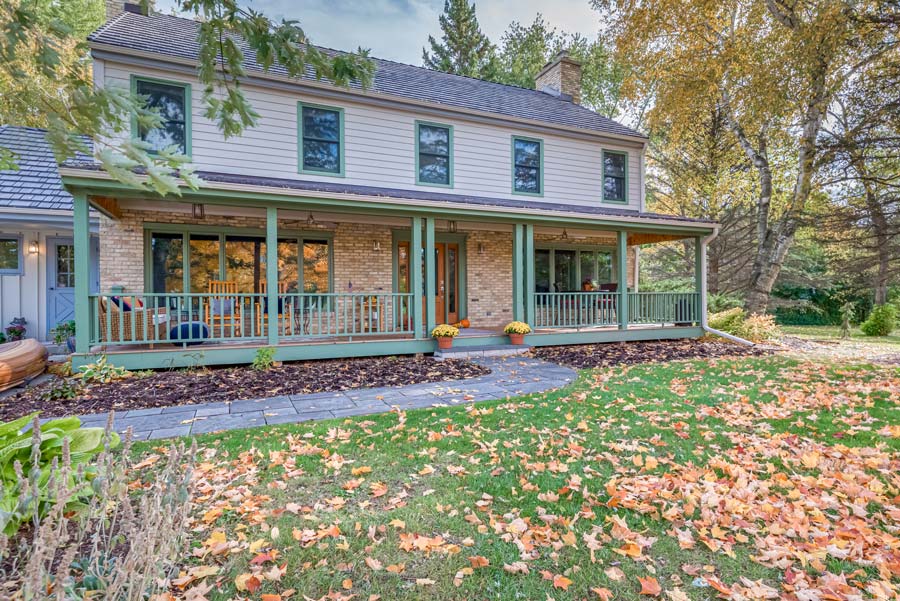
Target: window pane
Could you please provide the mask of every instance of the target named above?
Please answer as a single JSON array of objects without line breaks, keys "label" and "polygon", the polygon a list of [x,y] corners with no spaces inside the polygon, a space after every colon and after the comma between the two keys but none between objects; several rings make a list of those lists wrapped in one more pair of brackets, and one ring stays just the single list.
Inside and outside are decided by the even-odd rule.
[{"label": "window pane", "polygon": [[409,243],[405,242],[401,242],[398,246],[398,278],[399,292],[404,293],[408,293],[410,290],[409,273]]},{"label": "window pane", "polygon": [[592,251],[580,251],[581,277],[581,289],[586,291],[597,290],[598,283],[595,272],[596,266],[596,254]]},{"label": "window pane", "polygon": [[7,270],[19,270],[19,239],[0,239],[0,269]]},{"label": "window pane", "polygon": [[535,168],[519,167],[517,166],[515,170],[515,190],[521,192],[540,193],[539,176],[539,170]]},{"label": "window pane", "polygon": [[600,284],[612,282],[612,254],[609,252],[598,252],[598,273],[597,278]]},{"label": "window pane", "polygon": [[449,132],[448,128],[437,127],[425,125],[419,125],[419,152],[448,156],[450,151]]},{"label": "window pane", "polygon": [[321,241],[305,240],[304,245],[303,268],[303,278],[304,292],[322,292],[324,293],[329,291],[329,250],[327,241]]},{"label": "window pane", "polygon": [[425,183],[442,184],[449,185],[450,178],[449,173],[449,157],[444,157],[424,154],[420,155],[419,168],[419,178],[420,182]]},{"label": "window pane", "polygon": [[457,249],[449,244],[447,247],[448,258],[447,267],[447,286],[446,295],[448,306],[448,312],[452,313],[456,313],[457,309]]},{"label": "window pane", "polygon": [[572,250],[556,250],[554,270],[555,276],[555,287],[557,292],[561,292],[578,291],[578,287],[576,267],[576,251]]},{"label": "window pane", "polygon": [[313,170],[338,173],[340,172],[339,144],[335,142],[324,142],[307,140],[305,139],[303,143],[303,168]]},{"label": "window pane", "polygon": [[624,178],[610,177],[608,176],[604,178],[604,200],[625,200],[625,182]]},{"label": "window pane", "polygon": [[183,241],[182,234],[174,234],[154,233],[151,238],[151,265],[152,291],[156,293],[174,293],[183,292]]},{"label": "window pane", "polygon": [[74,245],[60,244],[56,246],[56,286],[59,288],[75,288],[74,252]]},{"label": "window pane", "polygon": [[258,293],[260,289],[259,282],[265,280],[265,259],[266,247],[264,239],[259,237],[235,236],[227,236],[225,244],[225,264],[226,272],[225,279],[236,282],[238,293]]},{"label": "window pane", "polygon": [[303,115],[302,132],[304,138],[311,138],[321,140],[339,141],[340,137],[340,113],[337,111],[303,106],[302,111]]},{"label": "window pane", "polygon": [[219,239],[217,235],[200,235],[192,234],[190,238],[190,276],[191,288],[190,293],[204,293],[209,291],[209,282],[213,280],[220,280],[219,271]]},{"label": "window pane", "polygon": [[535,292],[550,292],[550,283],[551,279],[550,264],[550,250],[535,250]]},{"label": "window pane", "polygon": [[158,111],[163,122],[160,127],[150,130],[141,130],[139,136],[150,144],[153,150],[160,150],[174,145],[182,153],[186,153],[186,109],[185,105],[186,93],[186,88],[182,86],[138,80],[136,84],[138,94],[147,97],[147,106]]},{"label": "window pane", "polygon": [[516,139],[515,144],[515,164],[533,167],[540,167],[540,143],[536,142]]},{"label": "window pane", "polygon": [[625,177],[625,165],[626,159],[624,154],[604,153],[604,175],[619,177]]},{"label": "window pane", "polygon": [[291,293],[295,293],[299,292],[299,282],[298,271],[299,267],[298,244],[298,240],[279,240],[278,246],[279,280],[285,292]]}]

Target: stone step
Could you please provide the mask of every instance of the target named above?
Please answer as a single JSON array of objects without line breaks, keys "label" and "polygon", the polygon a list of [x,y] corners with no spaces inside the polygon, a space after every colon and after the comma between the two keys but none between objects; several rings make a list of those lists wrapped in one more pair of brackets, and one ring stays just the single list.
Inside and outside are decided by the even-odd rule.
[{"label": "stone step", "polygon": [[526,344],[518,345],[507,344],[505,345],[490,345],[453,347],[447,350],[437,350],[434,354],[435,360],[454,359],[462,359],[488,357],[511,356],[524,354],[531,350],[531,346]]}]

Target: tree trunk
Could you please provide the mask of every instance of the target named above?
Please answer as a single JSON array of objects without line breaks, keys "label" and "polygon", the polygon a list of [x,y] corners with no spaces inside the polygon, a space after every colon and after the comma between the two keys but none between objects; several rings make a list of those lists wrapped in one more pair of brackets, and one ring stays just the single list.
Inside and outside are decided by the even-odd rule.
[{"label": "tree trunk", "polygon": [[796,220],[783,221],[778,229],[769,232],[764,243],[760,245],[751,273],[749,289],[745,297],[744,309],[751,314],[762,314],[767,311],[771,293],[789,250],[793,242],[797,225]]}]

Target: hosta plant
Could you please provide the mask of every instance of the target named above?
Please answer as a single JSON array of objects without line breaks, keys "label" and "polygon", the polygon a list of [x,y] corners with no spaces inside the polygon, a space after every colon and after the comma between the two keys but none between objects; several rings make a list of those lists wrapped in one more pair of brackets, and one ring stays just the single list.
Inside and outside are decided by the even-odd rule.
[{"label": "hosta plant", "polygon": [[124,379],[129,377],[133,374],[123,367],[113,365],[109,364],[107,356],[103,355],[94,363],[86,365],[80,367],[80,376],[83,382],[88,383],[108,383],[115,380]]},{"label": "hosta plant", "polygon": [[[113,432],[106,433],[103,428],[82,428],[77,416],[52,420],[40,425],[36,412],[13,421],[0,424],[0,481],[3,491],[0,500],[0,531],[7,535],[14,534],[22,523],[43,514],[54,501],[50,483],[54,479],[59,463],[65,455],[69,463],[77,468],[69,473],[69,485],[73,492],[67,505],[67,510],[76,511],[92,493],[92,482],[96,473],[89,461],[107,446],[111,448],[119,445],[119,436]],[[32,426],[31,431],[23,432],[30,422]]]}]

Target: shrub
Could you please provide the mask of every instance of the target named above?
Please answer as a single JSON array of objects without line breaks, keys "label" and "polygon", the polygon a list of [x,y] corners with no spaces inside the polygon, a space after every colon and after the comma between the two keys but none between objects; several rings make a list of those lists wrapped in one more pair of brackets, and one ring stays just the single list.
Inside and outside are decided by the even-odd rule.
[{"label": "shrub", "polygon": [[[78,474],[81,468],[74,466],[75,454],[65,447],[49,477],[50,500],[45,514],[35,521],[33,528],[11,539],[0,535],[0,580],[17,588],[23,599],[46,601],[53,599],[165,599],[185,550],[191,498],[191,486],[194,449],[172,445],[158,468],[145,461],[142,468],[133,464],[127,438],[124,452],[112,452],[106,447],[96,458],[94,469],[97,475],[90,484],[94,494],[84,502],[79,513],[70,512],[71,501],[79,495]],[[135,469],[151,469],[142,479]],[[136,486],[140,492],[131,494]]]},{"label": "shrub", "polygon": [[742,301],[739,297],[722,293],[718,293],[716,294],[710,294],[707,299],[708,309],[710,313],[717,313],[740,307],[742,305]]},{"label": "shrub", "polygon": [[47,389],[42,392],[41,399],[47,401],[67,400],[76,398],[82,392],[83,388],[81,382],[73,378],[62,377],[53,382]]},{"label": "shrub", "polygon": [[517,321],[513,321],[506,325],[504,329],[504,333],[509,334],[517,334],[526,335],[532,332],[532,328],[526,323]]},{"label": "shrub", "polygon": [[79,377],[86,383],[108,383],[115,380],[124,379],[129,377],[133,374],[123,367],[110,365],[106,356],[103,355],[94,363],[79,367],[80,371]]},{"label": "shrub", "polygon": [[739,332],[745,318],[745,312],[740,306],[720,312],[709,315],[708,324],[710,328],[718,330],[735,335],[740,336]]},{"label": "shrub", "polygon": [[710,315],[708,321],[709,327],[727,333],[755,342],[763,342],[780,337],[781,333],[776,323],[774,316],[753,314],[748,316],[742,308],[738,307]]},{"label": "shrub", "polygon": [[434,328],[431,333],[431,336],[435,338],[456,337],[459,333],[459,329],[453,326],[446,324],[441,324]]},{"label": "shrub", "polygon": [[896,328],[897,314],[897,308],[890,304],[876,306],[871,312],[868,318],[859,326],[863,333],[868,336],[888,336]]},{"label": "shrub", "polygon": [[273,367],[274,363],[275,347],[262,347],[257,350],[251,366],[254,370],[265,371]]},{"label": "shrub", "polygon": [[[68,512],[76,509],[92,492],[90,484],[96,475],[94,468],[83,466],[106,446],[115,447],[119,442],[119,436],[111,431],[104,441],[104,430],[100,428],[80,428],[80,420],[76,417],[56,419],[41,425],[35,413],[0,425],[0,481],[3,485],[3,492],[0,498],[0,530],[6,535],[13,535],[26,520],[43,516],[52,504],[59,501],[51,485],[60,458],[64,456],[71,466],[78,466],[77,476],[73,473],[66,484],[71,488],[65,508]],[[21,432],[30,422],[32,426],[31,432]]]}]

